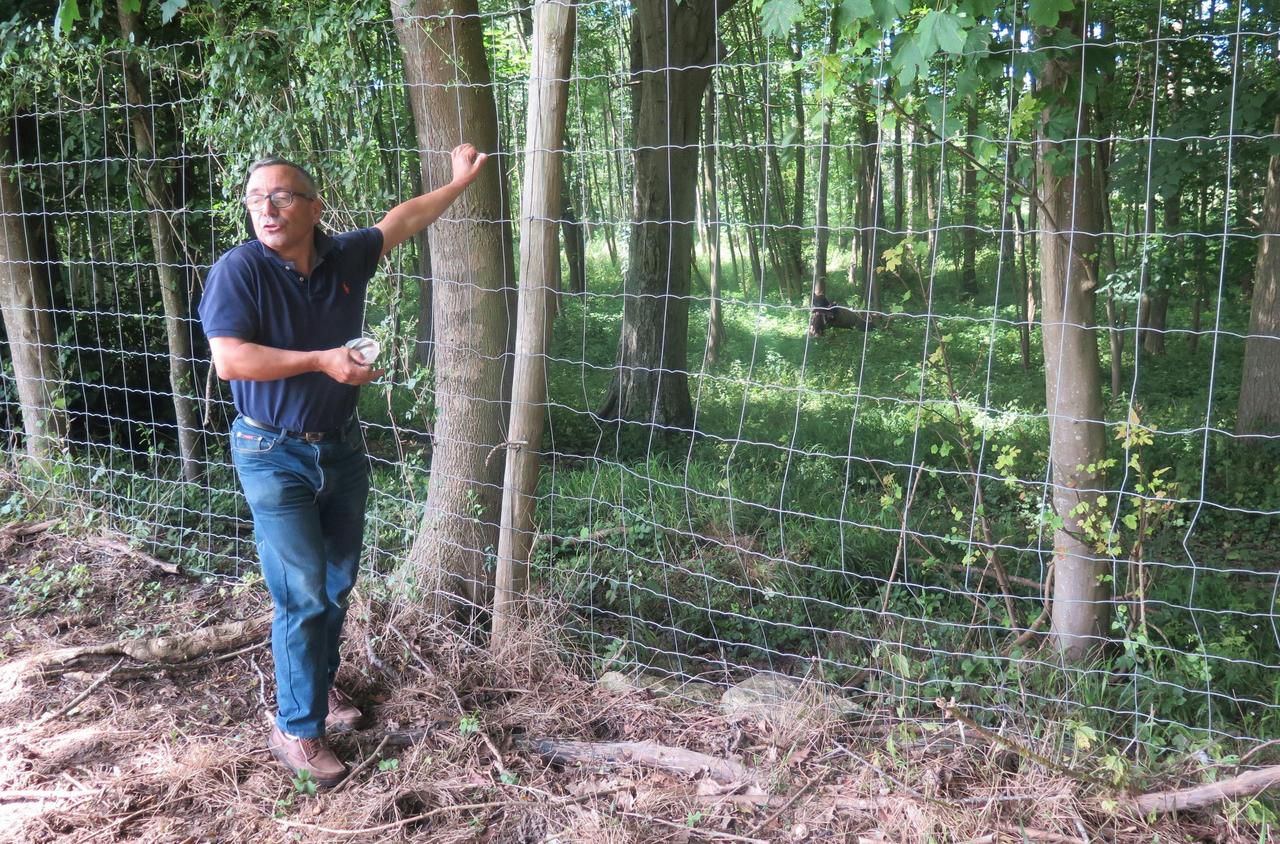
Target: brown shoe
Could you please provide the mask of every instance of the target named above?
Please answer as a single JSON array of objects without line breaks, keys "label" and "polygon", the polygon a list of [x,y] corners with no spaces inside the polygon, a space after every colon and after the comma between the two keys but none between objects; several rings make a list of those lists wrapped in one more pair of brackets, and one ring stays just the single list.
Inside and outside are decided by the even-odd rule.
[{"label": "brown shoe", "polygon": [[267,747],[277,760],[296,775],[306,770],[320,787],[328,788],[340,783],[347,773],[347,768],[333,753],[324,737],[308,738],[295,737],[283,732],[278,726],[274,726]]},{"label": "brown shoe", "polygon": [[363,712],[355,706],[352,700],[347,694],[336,687],[331,687],[328,692],[328,713],[325,724],[327,730],[352,730],[357,729],[363,718]]}]

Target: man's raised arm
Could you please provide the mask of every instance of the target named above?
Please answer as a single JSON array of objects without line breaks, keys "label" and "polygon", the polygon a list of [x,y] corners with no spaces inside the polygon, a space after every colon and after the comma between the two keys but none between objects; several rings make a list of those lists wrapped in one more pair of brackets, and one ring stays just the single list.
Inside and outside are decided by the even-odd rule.
[{"label": "man's raised arm", "polygon": [[463,144],[454,148],[451,154],[453,178],[450,183],[430,192],[411,199],[395,207],[375,225],[383,234],[382,256],[386,255],[399,244],[412,237],[438,219],[476,177],[487,160],[487,154],[480,153],[470,144]]}]

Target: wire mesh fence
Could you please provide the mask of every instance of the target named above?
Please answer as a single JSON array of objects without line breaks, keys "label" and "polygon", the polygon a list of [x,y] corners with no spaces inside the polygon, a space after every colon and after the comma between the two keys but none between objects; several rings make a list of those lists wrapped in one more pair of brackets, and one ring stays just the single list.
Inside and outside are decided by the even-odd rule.
[{"label": "wire mesh fence", "polygon": [[[1264,4],[1090,4],[1077,9],[914,10],[891,3],[713,5],[685,0],[646,31],[636,10],[610,2],[578,3],[561,214],[565,264],[547,363],[547,419],[531,555],[532,601],[552,605],[571,639],[606,663],[724,682],[764,669],[838,685],[864,708],[912,718],[949,699],[986,722],[1068,722],[1078,742],[1102,733],[1144,750],[1226,740],[1259,743],[1275,732],[1280,656],[1274,542],[1280,508],[1273,384],[1276,202],[1276,15]],[[10,463],[5,518],[52,506],[128,533],[151,552],[214,578],[240,578],[255,568],[250,520],[227,458],[226,430],[236,411],[211,367],[195,310],[209,265],[248,232],[239,199],[245,165],[260,153],[282,152],[315,168],[331,229],[369,225],[396,202],[431,188],[429,163],[447,154],[420,142],[423,121],[471,140],[469,94],[480,89],[498,119],[494,160],[508,224],[521,191],[532,14],[516,5],[410,19],[441,43],[477,31],[492,82],[466,78],[455,64],[436,82],[409,82],[395,23],[370,4],[272,21],[188,17],[123,45],[7,23],[2,255],[6,340],[0,411]],[[490,469],[504,448],[442,418],[453,399],[505,414],[502,385],[442,376],[440,367],[483,356],[475,336],[493,325],[432,312],[443,297],[491,301],[444,241],[422,240],[391,255],[370,288],[365,324],[387,351],[387,376],[363,390],[359,409],[375,473],[367,527],[367,587],[392,600],[423,600],[394,575],[470,555],[485,592],[495,565],[501,482],[436,465],[442,436],[457,438]],[[466,485],[464,521],[453,550],[421,544],[432,486]],[[674,19],[691,10],[711,19],[712,50],[678,64],[694,26]],[[1063,652],[1065,606],[1087,616],[1088,658]],[[457,108],[421,115],[414,91],[434,84]],[[1066,437],[1093,444],[1079,464],[1059,460]],[[665,217],[636,216],[647,195],[665,199]],[[460,205],[441,225],[484,227]],[[1044,280],[1065,249],[1065,285]],[[515,282],[515,252],[498,256],[505,280]],[[649,35],[665,48],[660,61],[642,48]],[[1067,566],[1085,586],[1064,594]]]}]

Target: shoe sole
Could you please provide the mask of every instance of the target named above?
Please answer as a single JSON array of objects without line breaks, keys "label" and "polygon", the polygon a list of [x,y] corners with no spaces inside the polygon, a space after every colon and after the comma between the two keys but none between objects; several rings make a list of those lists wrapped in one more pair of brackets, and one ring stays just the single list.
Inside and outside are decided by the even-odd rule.
[{"label": "shoe sole", "polygon": [[[327,778],[322,778],[313,772],[309,772],[319,788],[327,789],[336,786],[344,780],[349,772],[344,770],[339,776]],[[278,763],[297,776],[302,769],[294,768],[287,758],[282,749],[274,745],[269,745],[268,749]]]}]

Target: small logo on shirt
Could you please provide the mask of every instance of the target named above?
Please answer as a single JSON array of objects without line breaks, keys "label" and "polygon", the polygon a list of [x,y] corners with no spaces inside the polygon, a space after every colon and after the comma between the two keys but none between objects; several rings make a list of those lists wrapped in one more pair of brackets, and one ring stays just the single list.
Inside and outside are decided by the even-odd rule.
[{"label": "small logo on shirt", "polygon": [[349,295],[351,291],[350,290],[349,285],[345,282],[341,282],[341,288],[344,294],[345,295]]}]

